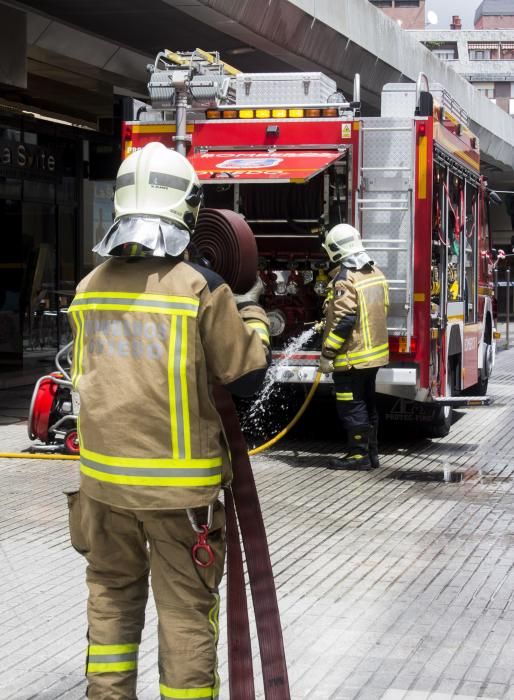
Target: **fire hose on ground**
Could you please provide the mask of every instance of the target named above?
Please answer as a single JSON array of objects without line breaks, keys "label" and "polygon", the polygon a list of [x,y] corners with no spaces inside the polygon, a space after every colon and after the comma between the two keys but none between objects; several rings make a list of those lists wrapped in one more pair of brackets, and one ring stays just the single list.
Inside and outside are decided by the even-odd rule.
[{"label": "fire hose on ground", "polygon": [[[299,410],[285,428],[278,433],[272,438],[263,444],[248,451],[248,456],[253,456],[262,452],[270,448],[280,441],[298,422],[305,412],[309,405],[321,380],[321,373],[317,372],[313,383]],[[79,460],[80,456],[76,455],[35,453],[0,453],[0,459],[36,459],[59,460]]]}]

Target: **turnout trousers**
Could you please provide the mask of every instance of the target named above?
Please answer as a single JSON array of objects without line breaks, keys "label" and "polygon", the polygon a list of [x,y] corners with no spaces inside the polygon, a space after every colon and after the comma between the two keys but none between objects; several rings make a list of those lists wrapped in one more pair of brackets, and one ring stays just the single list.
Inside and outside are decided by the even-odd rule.
[{"label": "turnout trousers", "polygon": [[[71,543],[86,559],[88,564],[86,577],[89,594],[87,611],[89,628],[86,667],[89,700],[136,700],[138,652],[145,616],[150,574],[158,618],[160,696],[162,700],[191,698],[202,700],[218,698],[217,654],[219,601],[218,588],[223,572],[225,549],[225,523],[223,506],[217,502],[208,540],[215,555],[215,563],[207,568],[200,568],[192,560],[191,549],[197,540],[185,510],[136,511],[116,508],[90,498],[82,491],[68,494]],[[207,509],[196,509],[198,524],[206,522],[203,516]]]},{"label": "turnout trousers", "polygon": [[333,377],[336,395],[336,401],[338,416],[345,430],[349,432],[362,426],[368,426],[372,428],[379,423],[376,405],[376,393],[375,385],[378,368],[352,369],[342,372],[334,372]]}]

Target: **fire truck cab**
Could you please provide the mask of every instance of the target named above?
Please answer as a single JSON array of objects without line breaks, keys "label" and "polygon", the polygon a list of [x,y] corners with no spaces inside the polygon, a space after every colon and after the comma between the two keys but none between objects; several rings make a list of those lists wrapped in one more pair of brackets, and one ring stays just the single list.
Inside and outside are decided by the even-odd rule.
[{"label": "fire truck cab", "polygon": [[204,186],[206,207],[231,209],[243,215],[256,236],[265,291],[263,300],[270,322],[278,381],[308,385],[314,381],[319,359],[320,336],[312,337],[302,349],[288,355],[287,343],[321,318],[328,279],[328,262],[319,245],[324,235],[335,223],[348,222],[360,230],[368,252],[388,279],[390,293],[389,334],[391,362],[378,373],[377,390],[389,400],[384,404],[388,418],[424,424],[429,435],[444,435],[450,427],[452,405],[482,401],[494,363],[493,262],[490,253],[487,187],[480,173],[479,140],[470,132],[467,116],[441,86],[429,86],[424,75],[414,84],[389,84],[383,88],[381,117],[361,117],[359,79],[356,75],[353,99],[346,99],[332,79],[320,73],[240,73],[220,60],[218,55],[197,50],[189,54],[161,52],[150,70],[149,90],[152,107],[138,104],[136,118],[123,123],[123,147],[125,155],[156,139],[188,156]]}]

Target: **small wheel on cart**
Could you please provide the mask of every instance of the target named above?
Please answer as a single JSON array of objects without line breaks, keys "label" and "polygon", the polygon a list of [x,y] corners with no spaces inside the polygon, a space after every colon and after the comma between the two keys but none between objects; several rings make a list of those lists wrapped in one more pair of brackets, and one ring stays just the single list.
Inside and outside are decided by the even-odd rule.
[{"label": "small wheel on cart", "polygon": [[66,453],[72,455],[80,455],[80,448],[79,443],[78,434],[76,429],[70,429],[66,434],[64,440],[64,448]]}]

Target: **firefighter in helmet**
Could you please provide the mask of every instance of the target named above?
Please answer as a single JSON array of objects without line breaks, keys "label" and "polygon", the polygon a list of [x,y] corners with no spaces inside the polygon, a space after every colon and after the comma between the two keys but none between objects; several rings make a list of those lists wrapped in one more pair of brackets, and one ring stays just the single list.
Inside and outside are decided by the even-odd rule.
[{"label": "firefighter in helmet", "polygon": [[89,700],[135,700],[138,656],[147,600],[149,572],[158,614],[160,698],[217,698],[219,686],[216,656],[220,585],[225,555],[224,512],[217,495],[232,477],[229,456],[220,419],[213,402],[212,383],[222,384],[237,395],[248,396],[259,390],[268,365],[269,341],[267,317],[257,302],[262,288],[257,282],[246,296],[235,300],[229,288],[215,272],[187,261],[185,255],[201,201],[201,188],[195,172],[185,157],[154,142],[129,156],[120,166],[115,187],[115,222],[94,250],[107,259],[80,282],[70,312],[74,335],[72,380],[81,402],[79,425],[81,490],[69,495],[71,543],[87,558],[88,612],[87,680]]},{"label": "firefighter in helmet", "polygon": [[329,468],[334,469],[366,471],[379,466],[377,439],[378,419],[375,395],[375,382],[378,368],[387,364],[389,359],[387,326],[386,321],[389,301],[387,283],[384,276],[365,251],[358,230],[347,224],[338,224],[328,232],[323,247],[332,263],[337,265],[332,272],[325,307],[325,321],[320,362],[320,370],[324,373],[333,373],[336,396],[338,416],[347,433],[347,453],[345,458],[333,458],[329,463]]}]

